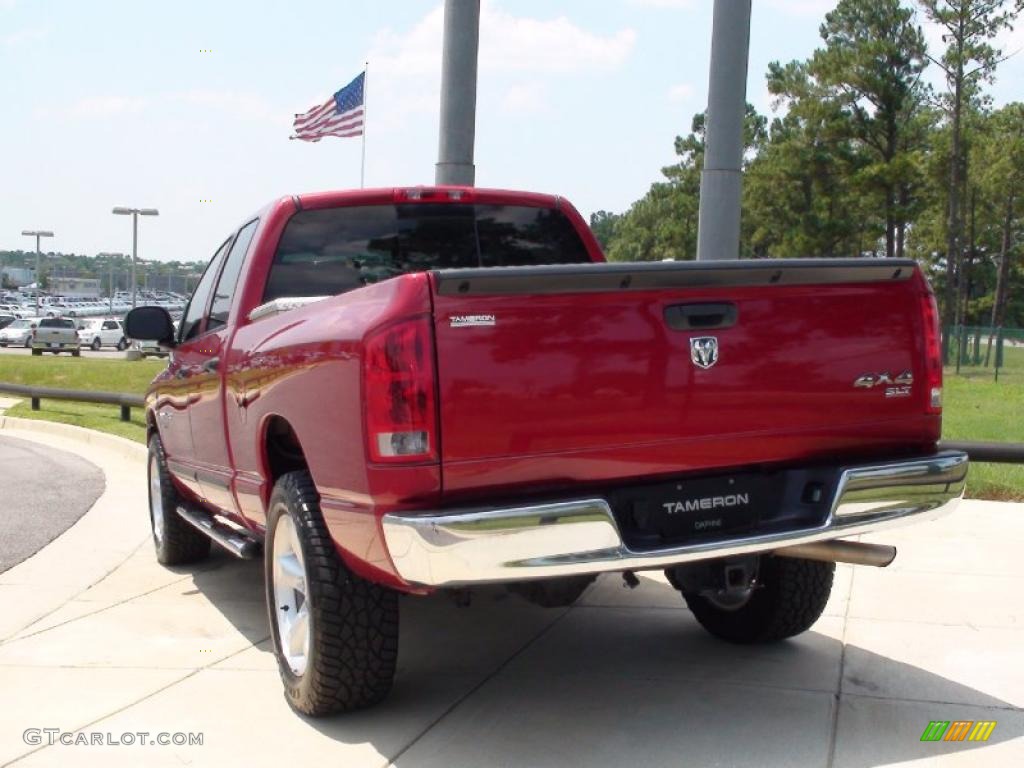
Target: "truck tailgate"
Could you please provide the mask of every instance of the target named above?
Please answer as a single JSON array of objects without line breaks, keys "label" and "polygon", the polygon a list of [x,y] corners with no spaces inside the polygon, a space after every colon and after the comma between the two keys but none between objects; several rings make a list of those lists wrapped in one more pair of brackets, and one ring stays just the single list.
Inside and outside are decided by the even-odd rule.
[{"label": "truck tailgate", "polygon": [[[926,412],[922,299],[928,289],[913,262],[888,260],[775,261],[580,265],[533,268],[441,271],[432,275],[440,405],[440,441],[445,493],[523,484],[556,486],[756,464],[771,464],[919,449],[938,439],[939,416]],[[883,376],[875,386],[865,386],[864,376]]]}]

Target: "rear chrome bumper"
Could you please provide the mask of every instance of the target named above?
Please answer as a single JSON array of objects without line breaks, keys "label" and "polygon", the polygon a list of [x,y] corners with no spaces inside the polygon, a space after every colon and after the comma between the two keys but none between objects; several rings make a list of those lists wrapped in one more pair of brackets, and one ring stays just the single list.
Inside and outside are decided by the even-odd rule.
[{"label": "rear chrome bumper", "polygon": [[652,550],[632,551],[624,542],[608,501],[598,497],[519,507],[463,509],[440,513],[396,513],[384,515],[382,522],[386,544],[400,577],[410,584],[439,587],[515,581],[611,571],[657,569],[692,561],[776,550],[788,546],[854,535],[917,521],[935,519],[953,510],[964,492],[968,466],[967,453],[949,451],[922,458],[843,468],[827,520],[820,526],[781,532],[744,535]]}]

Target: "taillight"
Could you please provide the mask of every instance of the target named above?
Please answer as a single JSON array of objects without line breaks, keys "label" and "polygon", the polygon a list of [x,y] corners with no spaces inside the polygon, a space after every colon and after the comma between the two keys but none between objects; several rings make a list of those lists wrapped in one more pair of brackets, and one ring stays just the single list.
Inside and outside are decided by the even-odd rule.
[{"label": "taillight", "polygon": [[424,317],[389,326],[369,336],[364,347],[364,386],[369,450],[372,460],[385,462],[434,460],[437,456],[437,422],[432,337],[430,318]]},{"label": "taillight", "polygon": [[925,340],[926,374],[925,379],[926,413],[938,414],[942,412],[942,379],[943,375],[941,342],[940,319],[936,300],[933,292],[929,291],[922,296],[922,309]]}]

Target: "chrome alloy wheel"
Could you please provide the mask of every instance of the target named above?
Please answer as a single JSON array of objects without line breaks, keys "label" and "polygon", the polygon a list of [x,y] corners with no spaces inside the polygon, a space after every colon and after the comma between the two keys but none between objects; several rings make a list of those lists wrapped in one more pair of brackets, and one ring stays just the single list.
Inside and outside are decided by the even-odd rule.
[{"label": "chrome alloy wheel", "polygon": [[149,489],[150,507],[154,537],[158,545],[162,544],[165,536],[166,523],[160,477],[158,458],[155,453],[150,457],[149,472]]},{"label": "chrome alloy wheel", "polygon": [[308,661],[310,642],[310,619],[305,565],[295,525],[290,515],[282,512],[276,523],[273,539],[272,568],[272,591],[281,652],[292,673],[300,677],[304,674]]}]

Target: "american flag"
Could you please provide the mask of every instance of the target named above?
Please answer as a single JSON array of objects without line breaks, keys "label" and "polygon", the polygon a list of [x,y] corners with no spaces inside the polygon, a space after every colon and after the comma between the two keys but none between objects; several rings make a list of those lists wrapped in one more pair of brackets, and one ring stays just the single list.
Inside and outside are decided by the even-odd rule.
[{"label": "american flag", "polygon": [[296,115],[293,125],[295,135],[289,138],[315,142],[326,136],[351,137],[363,135],[364,126],[364,89],[365,71],[347,85],[335,93],[326,103],[316,106],[304,113]]}]

